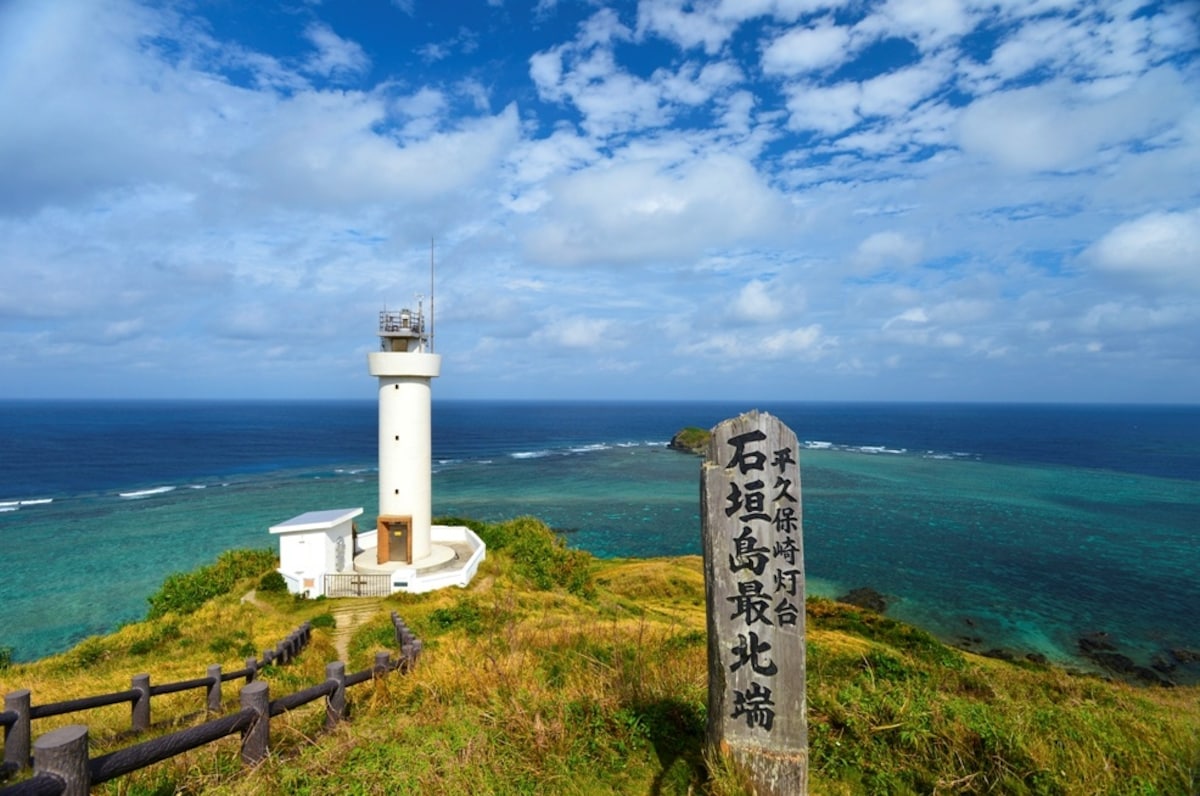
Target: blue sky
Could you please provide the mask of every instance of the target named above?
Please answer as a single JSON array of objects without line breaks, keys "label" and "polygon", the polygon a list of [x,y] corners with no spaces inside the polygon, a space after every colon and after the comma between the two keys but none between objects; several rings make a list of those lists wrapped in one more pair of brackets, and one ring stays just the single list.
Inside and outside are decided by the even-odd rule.
[{"label": "blue sky", "polygon": [[719,398],[774,400],[1200,401],[1200,6],[1192,2],[994,0],[646,0],[636,3],[380,0],[269,3],[0,0],[0,397],[369,398],[375,389],[365,365],[380,308],[412,305],[428,290],[429,241],[436,240],[436,348],[445,358],[436,398]]}]

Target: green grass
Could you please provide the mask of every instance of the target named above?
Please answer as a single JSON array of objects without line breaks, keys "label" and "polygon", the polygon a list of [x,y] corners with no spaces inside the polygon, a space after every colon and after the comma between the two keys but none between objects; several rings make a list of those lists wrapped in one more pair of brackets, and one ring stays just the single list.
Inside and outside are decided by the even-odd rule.
[{"label": "green grass", "polygon": [[[425,653],[413,672],[351,690],[352,720],[331,734],[320,732],[321,706],[272,722],[272,755],[249,772],[238,765],[236,738],[175,759],[97,789],[100,793],[327,794],[742,794],[736,770],[706,752],[706,641],[702,561],[698,558],[599,561],[568,550],[569,575],[545,577],[523,557],[566,550],[540,521],[522,519],[479,527],[496,541],[470,589],[389,597],[351,641],[352,667],[365,666],[376,649],[395,647],[388,615],[395,609],[425,642]],[[1042,666],[989,659],[947,647],[921,630],[860,609],[825,600],[808,601],[808,688],[811,794],[1191,794],[1200,790],[1200,688],[1138,688]],[[152,670],[156,682],[197,676],[211,660],[215,626],[228,644],[272,642],[303,620],[327,614],[334,602],[269,598],[263,607],[241,604],[237,588],[193,613],[143,622],[40,663],[14,664],[0,675],[4,688],[32,687],[36,703],[127,687],[129,673]],[[272,695],[318,683],[334,649],[322,620],[296,666],[269,668]],[[127,744],[128,709],[94,717],[96,752]],[[141,642],[170,653],[179,675],[160,672],[131,648]],[[76,667],[86,658],[94,670],[84,673]],[[169,714],[155,701],[155,717]],[[35,734],[52,728],[38,721]]]}]

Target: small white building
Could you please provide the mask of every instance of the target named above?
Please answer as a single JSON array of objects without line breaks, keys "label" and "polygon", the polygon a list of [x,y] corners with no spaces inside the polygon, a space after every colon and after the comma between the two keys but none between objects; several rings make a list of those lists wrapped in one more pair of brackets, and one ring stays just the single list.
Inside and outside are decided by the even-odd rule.
[{"label": "small white building", "polygon": [[378,563],[376,530],[359,533],[353,520],[363,513],[363,507],[306,512],[269,528],[270,532],[279,537],[280,563],[278,570],[287,583],[289,592],[310,597],[384,596],[397,592],[420,593],[453,586],[465,587],[469,585],[485,556],[486,546],[473,531],[463,526],[430,526],[434,554],[414,563],[392,562]]},{"label": "small white building", "polygon": [[270,533],[279,535],[280,565],[278,570],[287,583],[289,592],[314,597],[326,595],[327,574],[353,573],[355,548],[353,519],[363,514],[363,507],[348,509],[336,509],[306,512],[269,528]]}]

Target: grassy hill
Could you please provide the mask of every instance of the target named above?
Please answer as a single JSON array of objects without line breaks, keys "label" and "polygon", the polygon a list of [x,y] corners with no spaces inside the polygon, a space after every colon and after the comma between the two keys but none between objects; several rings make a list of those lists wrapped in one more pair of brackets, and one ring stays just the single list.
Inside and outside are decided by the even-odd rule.
[{"label": "grassy hill", "polygon": [[[467,794],[741,794],[736,777],[704,751],[706,676],[704,588],[701,559],[599,560],[567,548],[537,519],[475,526],[489,544],[489,557],[470,589],[386,598],[352,633],[349,670],[368,667],[375,650],[393,646],[389,611],[398,611],[426,644],[415,671],[351,689],[352,719],[333,733],[320,732],[324,710],[317,704],[272,722],[272,755],[254,770],[242,770],[233,738],[110,783],[96,792],[127,794]],[[1043,666],[984,658],[944,646],[918,629],[846,604],[809,600],[808,684],[812,794],[888,793],[1189,794],[1200,792],[1200,688],[1138,688]],[[111,636],[89,639],[63,655],[0,670],[0,689],[32,688],[35,704],[127,688],[131,675],[148,670],[157,682],[198,677],[210,662],[237,669],[245,657],[272,645],[305,619],[318,619],[312,644],[295,664],[266,671],[273,695],[321,682],[325,662],[338,657],[328,617],[344,601],[298,600],[281,593],[242,599],[259,581],[251,575],[195,609],[158,596],[155,619],[127,626]],[[34,722],[35,737],[59,724],[86,722],[91,729],[94,755],[130,744],[128,706]],[[156,697],[154,733],[200,720],[201,696]],[[237,688],[228,687],[225,701],[234,709]]]}]

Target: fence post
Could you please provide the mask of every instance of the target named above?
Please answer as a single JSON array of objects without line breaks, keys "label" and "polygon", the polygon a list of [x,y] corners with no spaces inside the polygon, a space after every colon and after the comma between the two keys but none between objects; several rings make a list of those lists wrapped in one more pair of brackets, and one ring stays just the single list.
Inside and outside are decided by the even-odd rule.
[{"label": "fence post", "polygon": [[69,725],[51,731],[39,737],[33,744],[35,776],[45,773],[60,779],[64,784],[61,796],[87,796],[90,788],[90,777],[88,767],[88,728],[83,725]]},{"label": "fence post", "polygon": [[247,671],[245,681],[247,685],[255,680],[258,667],[258,661],[254,658],[247,658],[245,662],[245,667]]},{"label": "fence post", "polygon": [[263,650],[262,657],[263,655],[263,667],[270,666],[274,658],[274,652],[271,650]]},{"label": "fence post", "polygon": [[143,732],[149,729],[151,721],[150,696],[150,675],[145,673],[132,676],[132,689],[140,692],[134,698],[132,704],[132,728],[134,732]]},{"label": "fence post", "polygon": [[210,665],[207,669],[207,675],[211,680],[208,690],[207,699],[207,710],[212,713],[220,713],[222,705],[222,667],[219,665]]},{"label": "fence post", "polygon": [[373,677],[377,678],[381,678],[387,675],[390,667],[390,655],[388,651],[375,652],[373,671]]},{"label": "fence post", "polygon": [[4,706],[5,711],[14,711],[17,715],[17,720],[5,733],[3,762],[8,765],[15,765],[18,771],[26,769],[29,765],[31,736],[30,720],[31,694],[30,689],[20,689],[5,695]]},{"label": "fence post", "polygon": [[262,761],[267,756],[269,748],[269,731],[270,713],[268,683],[260,680],[244,686],[240,692],[240,704],[243,709],[252,709],[257,716],[242,734],[241,759],[244,765],[254,765]]},{"label": "fence post", "polygon": [[335,682],[335,689],[327,696],[325,729],[331,729],[346,717],[345,663],[340,661],[326,663],[326,680]]}]

